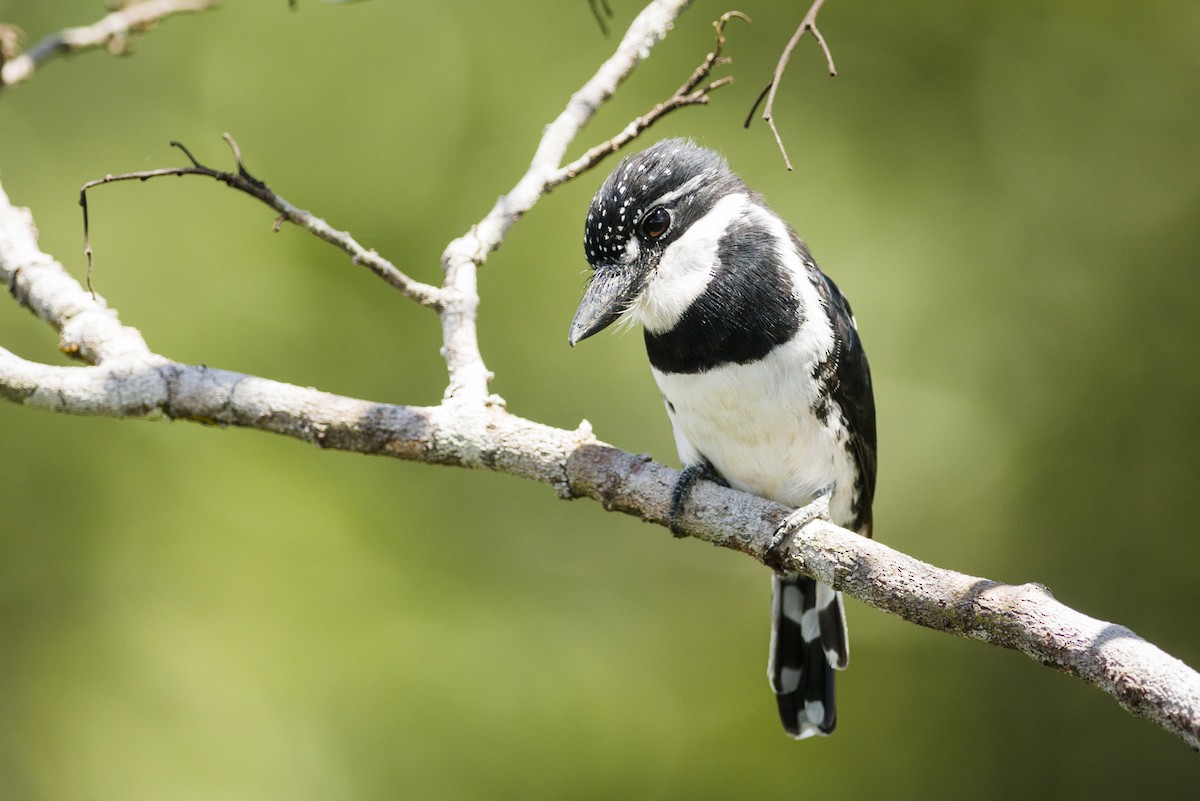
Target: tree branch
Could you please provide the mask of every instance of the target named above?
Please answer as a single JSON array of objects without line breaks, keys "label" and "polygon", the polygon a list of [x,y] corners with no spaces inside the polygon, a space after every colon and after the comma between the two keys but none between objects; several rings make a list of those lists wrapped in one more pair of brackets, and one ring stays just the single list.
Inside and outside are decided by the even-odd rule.
[{"label": "tree branch", "polygon": [[607,37],[609,34],[609,29],[605,17],[610,19],[614,16],[611,8],[606,0],[589,0],[589,5],[603,35]]},{"label": "tree branch", "polygon": [[102,297],[89,294],[68,273],[60,262],[39,250],[32,216],[29,211],[12,205],[0,186],[0,278],[18,304],[28,309],[59,332],[59,349],[66,354],[92,364],[111,359],[148,356],[151,352],[141,334],[135,329],[121,325],[115,312],[109,308]]},{"label": "tree branch", "polygon": [[830,49],[816,25],[816,19],[825,0],[815,0],[799,26],[785,47],[778,61],[772,78],[756,100],[747,116],[744,126],[748,128],[755,112],[765,97],[766,99],[763,116],[770,128],[785,162],[787,170],[792,171],[793,167],[774,120],[774,104],[777,91],[793,51],[806,31],[810,31],[825,55],[830,76],[836,76],[837,72]]},{"label": "tree branch", "polygon": [[442,261],[445,278],[446,305],[442,312],[443,352],[450,376],[445,399],[477,403],[486,401],[491,374],[485,366],[478,345],[475,322],[478,297],[476,290],[476,271],[501,244],[510,228],[553,186],[566,150],[575,137],[670,29],[678,15],[690,5],[690,0],[654,0],[634,19],[615,52],[580,89],[573,94],[564,110],[546,127],[529,167],[513,188],[498,199],[489,213],[466,233],[452,241],[443,252]]},{"label": "tree branch", "polygon": [[[237,172],[218,171],[199,163],[182,144],[171,142],[185,153],[193,166],[113,174],[84,184],[80,198],[87,237],[87,189],[118,181],[145,180],[166,175],[200,175],[218,180],[263,202],[281,214],[276,225],[285,220],[300,226],[343,250],[407,296],[439,312],[443,331],[443,354],[450,377],[444,398],[458,402],[479,404],[489,402],[488,386],[491,376],[482,359],[476,332],[478,300],[475,271],[486,262],[488,254],[500,246],[509,229],[548,191],[596,165],[605,156],[634,139],[667,112],[688,105],[708,103],[708,93],[732,80],[725,77],[698,88],[715,66],[728,62],[720,56],[724,26],[731,16],[746,17],[735,11],[716,21],[717,47],[672,98],[637,120],[618,135],[564,168],[559,166],[570,142],[671,28],[676,17],[690,4],[690,0],[655,0],[637,16],[615,52],[571,99],[566,108],[546,129],[529,168],[509,193],[500,197],[487,216],[446,248],[441,259],[445,276],[441,289],[414,281],[374,251],[362,247],[348,233],[334,230],[323,220],[290,204],[245,170],[236,144],[227,133],[224,137],[234,152]],[[88,258],[90,284],[92,256],[90,246],[84,248]]]},{"label": "tree branch", "polygon": [[238,146],[230,134],[226,132],[223,137],[233,152],[238,172],[220,171],[201,164],[183,144],[172,140],[171,146],[179,148],[192,163],[191,167],[165,168],[109,175],[85,183],[80,191],[80,205],[83,211],[85,244],[89,290],[91,286],[93,254],[90,244],[87,193],[89,189],[116,182],[132,180],[144,181],[165,176],[199,175],[219,181],[260,201],[278,212],[275,224],[276,231],[286,221],[306,230],[350,255],[354,263],[364,266],[391,286],[422,305],[434,309],[441,308],[441,293],[438,288],[412,279],[375,251],[362,246],[348,232],[336,230],[324,220],[282,198],[245,169]]},{"label": "tree branch", "polygon": [[64,29],[43,39],[28,52],[7,60],[0,68],[0,88],[22,82],[30,77],[39,65],[56,56],[71,54],[102,48],[118,54],[128,51],[128,35],[145,32],[158,22],[172,15],[205,11],[216,6],[216,0],[136,0],[123,7],[110,13],[92,25]]},{"label": "tree branch", "polygon": [[[724,33],[725,25],[734,17],[750,23],[750,18],[740,12],[730,10],[713,23],[716,33],[716,45],[685,83],[669,98],[634,120],[614,137],[593,147],[580,157],[560,169],[547,180],[547,191],[594,167],[605,158],[626,145],[669,112],[690,105],[704,105],[710,102],[709,94],[716,89],[733,82],[732,75],[709,81],[713,68],[731,62],[721,55],[726,41]],[[700,84],[708,81],[701,89]]]},{"label": "tree branch", "polygon": [[[665,527],[677,471],[642,456],[621,451],[594,438],[586,421],[575,432],[545,426],[508,413],[501,404],[413,407],[374,403],[223,370],[179,364],[157,357],[134,358],[99,367],[55,367],[33,364],[0,348],[0,396],[27,406],[76,414],[185,420],[258,429],[291,437],[325,448],[500,472],[549,484],[561,498],[588,497],[606,507]],[[809,524],[783,547],[768,551],[776,532],[792,509],[708,482],[700,482],[678,521],[685,534],[746,554],[769,566],[813,576],[876,608],[922,626],[1016,650],[1111,694],[1125,710],[1154,722],[1200,751],[1200,674],[1122,626],[1091,618],[1056,601],[1045,587],[1035,584],[1011,585],[941,569],[821,520]]]}]

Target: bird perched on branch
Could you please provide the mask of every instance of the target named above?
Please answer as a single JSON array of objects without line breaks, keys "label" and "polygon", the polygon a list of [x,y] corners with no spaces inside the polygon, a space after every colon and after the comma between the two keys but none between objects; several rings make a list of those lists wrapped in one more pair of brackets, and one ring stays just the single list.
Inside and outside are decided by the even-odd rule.
[{"label": "bird perched on branch", "polygon": [[[622,319],[642,323],[650,364],[671,421],[683,471],[673,493],[670,519],[676,535],[683,505],[696,481],[705,477],[795,508],[791,530],[817,515],[870,537],[876,466],[875,412],[869,368],[848,302],[833,281],[821,272],[801,238],[713,152],[682,139],[669,139],[624,159],[599,188],[586,216],[584,247],[593,275],[569,330],[571,346]],[[799,574],[773,575],[772,630],[768,674],[785,730],[795,738],[831,733],[836,723],[833,670],[847,667],[848,644],[841,592]]]}]

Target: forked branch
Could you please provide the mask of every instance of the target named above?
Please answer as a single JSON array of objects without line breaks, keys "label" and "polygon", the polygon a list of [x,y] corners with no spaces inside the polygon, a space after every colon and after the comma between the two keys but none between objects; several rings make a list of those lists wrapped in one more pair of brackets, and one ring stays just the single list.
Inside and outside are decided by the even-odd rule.
[{"label": "forked branch", "polygon": [[564,166],[548,180],[547,190],[592,168],[605,158],[625,146],[656,122],[671,111],[691,105],[704,105],[710,103],[710,93],[733,82],[732,75],[710,80],[714,68],[730,63],[731,59],[722,55],[726,42],[725,27],[731,19],[738,18],[749,24],[752,20],[740,11],[728,11],[713,23],[716,34],[715,46],[684,84],[668,99],[658,104],[647,113],[633,120],[616,136],[591,148],[579,158]]},{"label": "forked branch", "polygon": [[147,31],[159,21],[176,14],[205,11],[215,6],[216,0],[135,0],[114,11],[92,25],[64,29],[45,38],[27,52],[8,59],[0,67],[0,88],[21,82],[29,78],[40,65],[53,57],[102,48],[116,54],[127,53],[129,36]]},{"label": "forked branch", "polygon": [[482,361],[475,326],[478,298],[475,288],[475,270],[484,264],[489,253],[500,246],[510,227],[547,192],[598,164],[605,156],[626,145],[671,110],[709,102],[709,93],[733,80],[729,77],[710,80],[713,69],[730,61],[720,54],[725,43],[724,27],[733,16],[749,21],[741,12],[729,12],[715,22],[717,45],[673,96],[627,126],[622,132],[565,167],[560,165],[567,146],[598,109],[666,33],[689,0],[659,0],[650,4],[633,22],[616,52],[574,96],[562,114],[548,127],[528,171],[508,194],[501,197],[488,215],[446,248],[442,260],[445,277],[441,288],[413,280],[373,250],[364,249],[348,232],[335,230],[322,219],[289,203],[246,170],[237,144],[229,134],[223,135],[234,154],[236,171],[217,170],[200,162],[178,141],[170,144],[184,152],[192,165],[110,175],[86,183],[80,191],[90,290],[93,259],[89,238],[87,190],[109,183],[166,176],[198,175],[217,180],[264,203],[277,212],[276,229],[285,221],[303,228],[339,248],[408,297],[440,313],[444,344],[442,350],[450,376],[445,398],[476,403],[489,402],[488,385],[491,375]]},{"label": "forked branch", "polygon": [[233,152],[237,172],[218,170],[200,163],[182,143],[173,140],[169,145],[183,151],[192,166],[165,168],[108,175],[85,183],[81,189],[79,202],[82,208],[83,216],[88,289],[92,289],[93,254],[90,244],[90,230],[87,193],[89,189],[117,182],[133,180],[143,181],[164,176],[199,175],[219,181],[262,202],[276,211],[275,230],[279,230],[283,222],[289,222],[310,232],[337,247],[352,257],[353,262],[367,268],[390,285],[424,306],[440,308],[441,294],[438,288],[412,279],[375,251],[362,246],[349,233],[335,229],[322,219],[305,210],[298,208],[277,194],[264,182],[251,175],[244,166],[239,148],[231,135],[226,133],[222,136]]},{"label": "forked branch", "polygon": [[827,43],[816,24],[816,19],[825,0],[815,0],[799,26],[784,49],[778,61],[772,78],[756,100],[747,116],[744,126],[748,128],[752,119],[760,104],[766,99],[763,115],[772,132],[789,171],[793,170],[793,166],[789,158],[774,119],[774,107],[777,91],[793,51],[806,31],[810,31],[825,55],[830,76],[836,76],[837,72],[830,49]]}]

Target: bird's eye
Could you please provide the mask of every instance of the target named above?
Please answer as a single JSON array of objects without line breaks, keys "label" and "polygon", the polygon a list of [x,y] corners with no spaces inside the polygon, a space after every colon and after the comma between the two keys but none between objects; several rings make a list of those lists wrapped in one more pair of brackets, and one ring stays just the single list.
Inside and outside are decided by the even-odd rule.
[{"label": "bird's eye", "polygon": [[643,217],[640,224],[640,228],[643,235],[652,240],[661,237],[668,230],[671,220],[670,214],[664,209],[660,207],[652,210]]}]

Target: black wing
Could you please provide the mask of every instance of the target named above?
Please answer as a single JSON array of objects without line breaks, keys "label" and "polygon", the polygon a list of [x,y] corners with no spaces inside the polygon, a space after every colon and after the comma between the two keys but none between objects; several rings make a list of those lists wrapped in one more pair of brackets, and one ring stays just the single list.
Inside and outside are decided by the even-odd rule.
[{"label": "black wing", "polygon": [[830,414],[840,414],[847,433],[846,447],[857,467],[858,475],[852,507],[853,518],[849,527],[867,536],[871,536],[873,495],[875,487],[877,450],[875,409],[869,365],[857,331],[850,304],[835,283],[817,268],[804,246],[800,243],[802,256],[813,269],[813,281],[828,312],[833,329],[835,344],[828,358],[814,368],[814,377],[826,390],[814,405],[813,411],[823,419]]}]

